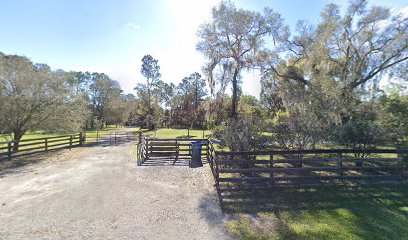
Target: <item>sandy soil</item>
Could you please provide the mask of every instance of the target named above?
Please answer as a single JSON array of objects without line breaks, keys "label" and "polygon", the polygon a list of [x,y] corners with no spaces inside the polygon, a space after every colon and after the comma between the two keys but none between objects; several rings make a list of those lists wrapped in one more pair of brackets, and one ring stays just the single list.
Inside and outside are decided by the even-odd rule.
[{"label": "sandy soil", "polygon": [[230,239],[225,230],[223,216],[216,202],[216,196],[208,165],[202,168],[192,169],[182,165],[176,166],[137,166],[129,154],[130,144],[115,146],[95,146],[65,154],[65,161],[43,161],[17,168],[13,171],[0,173],[0,239]]}]

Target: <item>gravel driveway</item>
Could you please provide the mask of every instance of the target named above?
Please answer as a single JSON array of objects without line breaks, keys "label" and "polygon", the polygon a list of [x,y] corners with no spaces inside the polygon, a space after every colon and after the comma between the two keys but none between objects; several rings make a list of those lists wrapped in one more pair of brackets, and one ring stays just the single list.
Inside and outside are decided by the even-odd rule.
[{"label": "gravel driveway", "polygon": [[223,216],[216,202],[216,196],[208,165],[202,168],[191,169],[185,166],[137,166],[128,153],[130,144],[117,146],[96,146],[70,152],[69,160],[56,162],[46,161],[19,168],[15,172],[0,175],[0,239],[229,239],[224,228]]}]

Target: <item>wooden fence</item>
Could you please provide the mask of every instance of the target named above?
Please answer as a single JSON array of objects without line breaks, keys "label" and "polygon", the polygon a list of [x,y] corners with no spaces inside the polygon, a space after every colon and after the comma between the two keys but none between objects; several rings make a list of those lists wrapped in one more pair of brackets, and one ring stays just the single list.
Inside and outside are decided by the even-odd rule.
[{"label": "wooden fence", "polygon": [[[240,152],[217,152],[212,141],[208,139],[167,139],[149,138],[140,133],[137,157],[139,166],[149,159],[156,160],[162,158],[174,158],[174,163],[180,157],[191,157],[191,141],[201,141],[203,146],[202,156],[206,158],[210,166],[218,191],[222,188],[257,188],[283,186],[295,186],[333,184],[350,184],[377,182],[392,180],[402,181],[404,177],[401,154],[407,154],[408,150],[382,149],[363,150],[343,149],[335,149],[331,150],[323,149],[308,150],[266,151]],[[371,157],[355,157],[363,155]]]},{"label": "wooden fence", "polygon": [[18,146],[18,150],[15,150],[14,147],[17,141],[0,142],[0,160],[10,159],[16,157],[20,157],[34,154],[43,153],[60,149],[68,148],[70,149],[74,147],[81,146],[84,144],[90,144],[94,143],[101,144],[118,144],[133,141],[138,139],[132,132],[105,132],[101,131],[94,134],[79,133],[77,134],[52,137],[40,138],[32,139],[20,140]]},{"label": "wooden fence", "polygon": [[142,134],[139,137],[139,142],[137,154],[137,160],[138,166],[149,160],[152,160],[152,162],[162,160],[172,160],[174,165],[178,160],[184,159],[191,160],[191,142],[198,141],[196,142],[201,142],[202,150],[202,156],[208,156],[208,139],[200,139],[178,138],[157,138],[147,137]]},{"label": "wooden fence", "polygon": [[[43,138],[20,140],[18,144],[16,141],[0,142],[0,160],[10,159],[16,157],[20,157],[33,154],[43,153],[55,150],[65,148],[71,148],[82,145],[84,140],[81,133],[77,134]],[[19,148],[16,151],[14,148],[17,143]]]},{"label": "wooden fence", "polygon": [[[237,152],[214,152],[209,160],[213,164],[211,168],[216,182],[217,190],[221,187],[256,188],[280,186],[293,186],[353,183],[362,182],[366,183],[371,182],[377,182],[389,180],[403,181],[403,164],[400,155],[408,151],[386,149],[364,150],[337,149],[335,150],[314,150],[292,151],[271,151]],[[370,154],[370,157],[364,158],[355,157],[356,154],[363,154]]]}]

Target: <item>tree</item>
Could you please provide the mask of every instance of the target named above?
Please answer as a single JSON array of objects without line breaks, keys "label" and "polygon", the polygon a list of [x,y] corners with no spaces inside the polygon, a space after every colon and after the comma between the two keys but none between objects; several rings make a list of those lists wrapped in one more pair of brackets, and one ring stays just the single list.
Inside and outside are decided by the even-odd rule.
[{"label": "tree", "polygon": [[81,93],[85,94],[85,98],[87,96],[89,101],[89,97],[88,95],[90,91],[89,87],[92,83],[92,76],[90,72],[76,72],[72,71],[70,72],[66,72],[67,78],[67,82],[73,87],[76,94],[80,94]]},{"label": "tree", "polygon": [[174,97],[176,89],[176,85],[175,87],[174,83],[166,84],[168,83],[163,83],[163,99],[165,107],[166,108],[172,107],[171,106],[171,102],[173,97]]},{"label": "tree", "polygon": [[183,78],[182,82],[176,87],[176,93],[173,99],[173,114],[174,122],[178,125],[190,127],[196,126],[197,127],[203,127],[204,123],[205,114],[204,110],[201,106],[205,96],[207,95],[206,84],[205,80],[201,78],[201,75],[196,72],[187,77]]},{"label": "tree", "polygon": [[[289,138],[307,139],[310,144],[299,144],[312,147],[317,141],[326,140],[333,140],[332,135],[337,136],[336,141],[346,145],[358,147],[373,146],[383,141],[372,133],[378,125],[378,120],[368,120],[362,112],[362,105],[378,94],[378,83],[384,75],[390,75],[394,70],[400,79],[404,71],[402,66],[406,65],[408,46],[407,19],[400,16],[391,16],[388,10],[380,7],[366,8],[366,1],[351,1],[346,13],[342,17],[337,6],[333,4],[328,4],[321,14],[322,18],[319,24],[314,26],[300,20],[297,26],[297,34],[282,45],[283,52],[279,56],[263,54],[264,61],[262,81],[262,102],[272,104],[271,108],[275,113],[284,110],[286,121],[280,122],[280,126],[287,126],[282,133]],[[364,130],[367,136],[361,135]],[[371,96],[367,96],[367,92],[371,92]],[[286,134],[290,132],[297,134]]]},{"label": "tree", "polygon": [[214,98],[208,97],[207,98],[205,102],[203,103],[203,107],[206,113],[206,118],[207,124],[209,129],[213,129],[217,126],[222,124],[228,121],[228,117],[229,111],[231,108],[231,97],[226,94],[221,94],[220,92],[216,94]]},{"label": "tree", "polygon": [[383,94],[380,99],[380,105],[383,110],[381,118],[381,123],[387,130],[388,134],[391,135],[392,139],[396,144],[404,147],[408,147],[408,95],[403,95],[397,91],[393,91],[388,94]]},{"label": "tree", "polygon": [[154,59],[151,55],[145,55],[142,59],[142,64],[141,71],[142,75],[146,77],[146,84],[138,83],[135,88],[138,99],[142,101],[143,109],[142,118],[145,123],[147,123],[149,129],[153,129],[154,125],[160,123],[159,116],[162,110],[160,104],[163,103],[166,89],[164,82],[160,80],[161,75],[160,72],[160,67],[158,64],[158,60]]},{"label": "tree", "polygon": [[108,76],[106,74],[93,72],[90,76],[91,78],[91,83],[89,86],[89,91],[91,106],[93,112],[93,116],[103,123],[106,123],[107,118],[112,118],[112,115],[116,114],[111,110],[115,108],[114,102],[120,102],[120,95],[121,91],[119,83],[117,81],[113,80]]},{"label": "tree", "polygon": [[122,95],[117,96],[117,95],[113,97],[111,101],[109,102],[107,110],[108,110],[108,113],[105,118],[107,124],[112,124],[116,125],[116,126],[125,124],[128,119],[131,109],[130,104],[130,100],[126,100],[126,96]]},{"label": "tree", "polygon": [[393,69],[408,59],[408,18],[401,16],[392,16],[387,8],[373,7],[368,9],[366,0],[350,1],[346,14],[341,17],[338,5],[328,4],[321,14],[322,19],[317,26],[313,26],[303,21],[299,21],[297,27],[298,34],[286,43],[287,53],[286,66],[279,69],[279,62],[283,59],[272,56],[267,56],[268,67],[264,69],[279,77],[296,81],[304,85],[309,85],[317,79],[331,79],[341,85],[343,97],[349,92],[365,86],[371,81],[377,81],[385,74],[389,74]]},{"label": "tree", "polygon": [[159,84],[159,81],[161,76],[160,71],[160,67],[158,64],[158,60],[154,59],[151,55],[145,55],[142,59],[142,63],[141,72],[144,77],[146,77],[146,86],[148,105],[148,111],[149,115],[153,115],[152,106],[151,108],[152,98],[152,93]]},{"label": "tree", "polygon": [[1,103],[0,108],[0,130],[12,133],[15,141],[14,150],[18,149],[20,139],[28,130],[43,130],[63,132],[69,132],[80,131],[88,113],[84,99],[79,95],[75,91],[67,81],[65,72],[59,71],[52,71],[46,64],[33,64],[28,58],[15,55],[6,55],[0,52],[0,99]]},{"label": "tree", "polygon": [[257,127],[262,128],[262,125],[265,125],[259,123],[264,122],[260,120],[265,117],[264,116],[264,112],[259,102],[254,96],[248,95],[242,95],[239,102],[239,106],[238,111],[241,117],[247,119],[247,121],[257,125]]},{"label": "tree", "polygon": [[206,84],[205,80],[200,77],[202,76],[198,73],[196,72],[187,77],[183,78],[182,82],[177,86],[178,94],[183,96],[191,101],[194,108],[197,109],[200,104],[203,100],[203,98],[207,95]]},{"label": "tree", "polygon": [[[265,41],[267,36],[271,36],[275,42],[283,40],[286,33],[286,28],[283,24],[283,20],[279,14],[266,7],[262,14],[258,12],[242,10],[235,7],[233,3],[222,1],[219,6],[212,9],[212,21],[200,26],[198,33],[200,39],[196,46],[197,50],[201,51],[208,60],[203,69],[209,80],[210,87],[214,94],[215,82],[215,78],[225,86],[227,82],[232,82],[232,102],[231,106],[230,117],[237,118],[237,109],[240,75],[242,70],[249,68],[256,62],[259,57],[258,54],[263,51]],[[214,77],[214,73],[217,69],[222,71],[221,75]]]},{"label": "tree", "polygon": [[199,73],[195,72],[188,77],[190,93],[193,97],[194,101],[194,108],[197,110],[200,104],[203,100],[203,99],[207,94],[206,83],[204,79],[203,80],[201,76]]}]

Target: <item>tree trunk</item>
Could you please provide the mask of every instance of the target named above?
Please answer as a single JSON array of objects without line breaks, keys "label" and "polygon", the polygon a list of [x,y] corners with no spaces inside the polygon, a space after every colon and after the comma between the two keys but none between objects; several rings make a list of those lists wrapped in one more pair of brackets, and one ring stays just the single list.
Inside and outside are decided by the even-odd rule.
[{"label": "tree trunk", "polygon": [[238,74],[239,72],[237,67],[234,72],[233,78],[232,81],[233,88],[232,91],[232,100],[230,116],[232,118],[237,118],[237,107],[238,95],[237,90],[238,92],[237,82]]},{"label": "tree trunk", "polygon": [[199,109],[198,108],[198,91],[197,80],[195,80],[195,110]]},{"label": "tree trunk", "polygon": [[13,131],[14,138],[12,139],[14,140],[13,147],[13,152],[16,151],[18,151],[20,142],[21,139],[24,134],[24,131],[20,130],[15,130],[17,131]]},{"label": "tree trunk", "polygon": [[150,83],[149,79],[147,79],[147,83],[148,97],[148,109],[149,115],[153,116],[151,115],[153,115],[152,111],[151,102],[152,101],[151,96]]}]

